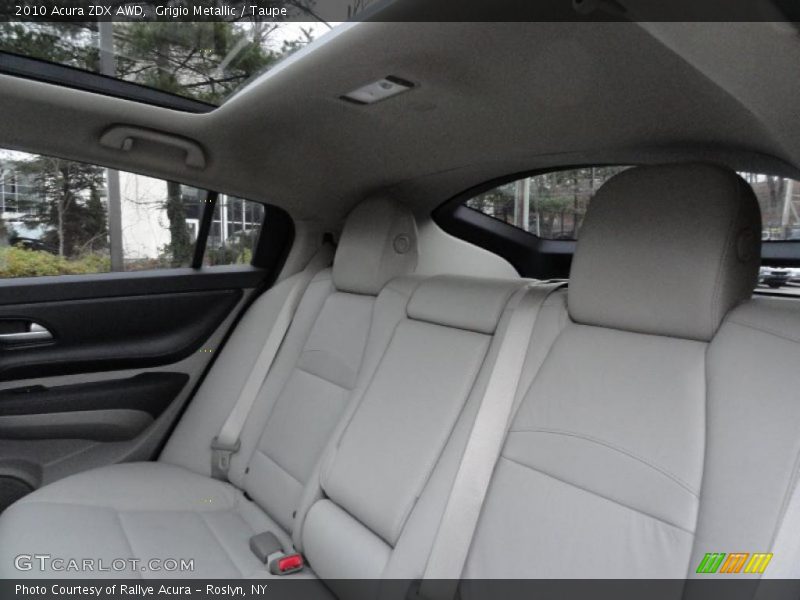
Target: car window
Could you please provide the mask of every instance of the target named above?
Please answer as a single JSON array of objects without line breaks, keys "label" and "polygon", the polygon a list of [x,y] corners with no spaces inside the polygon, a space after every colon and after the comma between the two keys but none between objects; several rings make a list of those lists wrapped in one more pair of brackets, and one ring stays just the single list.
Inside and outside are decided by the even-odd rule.
[{"label": "car window", "polygon": [[483,192],[466,201],[466,206],[546,239],[572,240],[577,238],[587,207],[596,190],[611,177],[629,167],[625,166],[600,166],[576,169],[559,170],[527,177],[506,183]]},{"label": "car window", "polygon": [[[214,198],[207,191],[179,183],[69,160],[15,151],[0,150],[0,274],[1,278],[148,270],[192,266],[200,224],[207,201]],[[251,263],[253,248],[264,218],[263,204],[220,194],[216,202],[203,263],[207,266]]]},{"label": "car window", "polygon": [[[228,19],[209,21],[201,18],[190,22],[173,20],[176,14],[189,9],[164,3],[161,16],[168,17],[152,23],[149,19],[113,20],[81,22],[49,22],[41,20],[0,23],[0,51],[102,75],[208,104],[205,110],[220,104],[255,77],[272,69],[284,59],[336,26],[340,22],[302,21],[284,18],[267,23],[257,19],[247,23]],[[192,109],[204,110],[202,103]],[[42,9],[31,6],[23,9]]]},{"label": "car window", "polygon": [[[578,238],[586,209],[597,190],[612,176],[628,168],[628,166],[598,166],[553,171],[508,182],[485,191],[467,200],[465,206],[546,239],[563,240],[574,240]],[[767,241],[800,241],[800,182],[780,176],[740,171],[741,176],[752,186],[761,207],[763,225],[762,240]]]},{"label": "car window", "polygon": [[227,195],[220,195],[214,209],[212,222],[204,258],[204,266],[251,263],[252,253],[256,243],[264,217],[264,205]]}]

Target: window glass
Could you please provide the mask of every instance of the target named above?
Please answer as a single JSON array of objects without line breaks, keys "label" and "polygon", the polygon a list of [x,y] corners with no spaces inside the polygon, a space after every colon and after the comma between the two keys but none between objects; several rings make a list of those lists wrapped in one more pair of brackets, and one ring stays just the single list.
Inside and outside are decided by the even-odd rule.
[{"label": "window glass", "polygon": [[[93,273],[187,267],[192,265],[199,228],[208,195],[206,191],[178,183],[78,162],[14,151],[0,151],[0,278]],[[218,199],[204,265],[249,263],[264,215],[262,204],[221,195]],[[223,234],[223,222],[228,233]]]},{"label": "window glass", "polygon": [[214,209],[213,218],[204,258],[204,265],[247,264],[251,263],[253,250],[257,241],[261,225],[264,219],[264,205],[236,197],[220,195]]},{"label": "window glass", "polygon": [[[200,18],[195,21],[132,19],[128,21],[48,22],[41,20],[0,23],[0,51],[51,62],[107,76],[215,105],[219,105],[254,77],[275,67],[280,61],[340,24],[339,22],[283,20],[270,21],[226,20],[211,21]],[[181,7],[166,7],[170,17]],[[298,7],[299,12],[309,10]]]},{"label": "window glass", "polygon": [[607,179],[629,167],[623,166],[605,166],[555,171],[521,179],[498,186],[467,200],[466,206],[532,233],[542,238],[571,240],[576,239],[589,202],[596,191]]},{"label": "window glass", "polygon": [[746,172],[738,173],[751,185],[760,204],[763,226],[762,241],[800,241],[800,182],[784,177]]}]

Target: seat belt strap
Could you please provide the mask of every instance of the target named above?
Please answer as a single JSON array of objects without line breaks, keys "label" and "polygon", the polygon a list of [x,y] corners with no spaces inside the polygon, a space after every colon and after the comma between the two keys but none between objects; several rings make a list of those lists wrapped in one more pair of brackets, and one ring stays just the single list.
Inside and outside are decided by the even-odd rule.
[{"label": "seat belt strap", "polygon": [[211,442],[211,475],[216,479],[227,481],[231,457],[241,448],[240,436],[247,418],[255,402],[262,385],[269,372],[292,321],[296,310],[305,291],[313,278],[318,272],[331,264],[333,253],[332,245],[326,243],[317,251],[303,271],[299,273],[273,324],[268,336],[240,393],[232,409],[217,435]]},{"label": "seat belt strap", "polygon": [[496,463],[501,453],[534,326],[543,304],[551,293],[566,283],[565,282],[532,284],[526,291],[512,313],[463,455],[433,545],[424,576],[417,595],[424,600],[452,600],[455,596],[481,510]]}]

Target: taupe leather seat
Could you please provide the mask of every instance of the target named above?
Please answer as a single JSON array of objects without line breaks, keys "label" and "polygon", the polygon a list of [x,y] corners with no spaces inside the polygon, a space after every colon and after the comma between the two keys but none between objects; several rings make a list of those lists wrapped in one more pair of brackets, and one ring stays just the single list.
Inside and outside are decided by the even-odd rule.
[{"label": "taupe leather seat", "polygon": [[[734,173],[710,165],[683,165],[634,168],[610,180],[595,196],[585,220],[572,269],[567,301],[569,317],[522,398],[491,485],[464,574],[470,577],[611,577],[682,578],[688,575],[696,552],[727,550],[701,535],[704,494],[715,477],[706,455],[717,448],[716,422],[735,398],[720,398],[717,386],[725,368],[715,362],[714,338],[728,311],[749,299],[756,282],[759,260],[760,212],[751,188]],[[734,475],[738,459],[713,466],[726,479]],[[755,551],[768,551],[763,546],[746,546]],[[740,551],[741,543],[726,551]]]},{"label": "taupe leather seat", "polygon": [[[464,574],[469,577],[694,577],[705,553],[771,553],[797,479],[800,450],[800,405],[794,392],[800,385],[800,306],[796,299],[750,298],[758,273],[760,214],[750,187],[734,173],[704,164],[631,169],[608,182],[593,201],[583,229],[571,275],[568,302],[569,317],[522,399],[496,470]],[[785,564],[799,557],[777,553],[769,568],[800,578],[800,567]]]},{"label": "taupe leather seat", "polygon": [[[413,271],[417,259],[416,226],[409,210],[394,201],[374,199],[357,206],[345,225],[332,269],[323,270],[310,282],[241,436],[241,449],[233,455],[227,483],[210,478],[210,444],[233,405],[293,279],[289,278],[260,298],[244,317],[156,463],[121,464],[88,471],[41,488],[4,511],[0,523],[0,574],[7,577],[82,576],[78,573],[15,571],[12,558],[23,551],[96,557],[195,557],[195,571],[183,576],[212,577],[269,576],[264,567],[249,550],[248,541],[253,534],[271,530],[290,549],[295,515],[306,487],[319,487],[312,477],[321,452],[346,409],[352,390],[369,375],[370,363],[382,353],[395,323],[405,315],[405,305],[415,284],[413,280],[386,286],[387,281]],[[143,576],[138,571],[98,574],[98,576]],[[402,235],[403,244],[398,250],[392,242]]]}]

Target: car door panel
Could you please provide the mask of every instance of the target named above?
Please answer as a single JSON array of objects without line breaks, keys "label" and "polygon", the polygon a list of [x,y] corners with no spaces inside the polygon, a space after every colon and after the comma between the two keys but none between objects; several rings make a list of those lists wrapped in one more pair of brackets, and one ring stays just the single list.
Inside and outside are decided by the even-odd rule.
[{"label": "car door panel", "polygon": [[132,439],[140,433],[162,413],[188,382],[189,374],[172,372],[144,372],[131,377],[95,382],[53,386],[36,385],[0,390],[0,437],[7,439],[40,439],[63,438],[109,441]]},{"label": "car door panel", "polygon": [[52,332],[52,339],[18,343],[0,343],[0,510],[23,493],[70,474],[114,462],[151,459],[156,455],[238,317],[258,289],[270,280],[267,270],[249,266],[235,266],[201,270],[181,269],[149,272],[52,277],[0,281],[0,334],[23,331],[29,323],[37,323]]},{"label": "car door panel", "polygon": [[51,332],[52,338],[38,341],[5,342],[0,334],[0,380],[5,381],[14,379],[153,366],[173,363],[197,350],[241,298],[241,290],[210,290],[212,291],[111,297],[31,303],[0,306],[0,331],[5,323],[34,323]]}]

